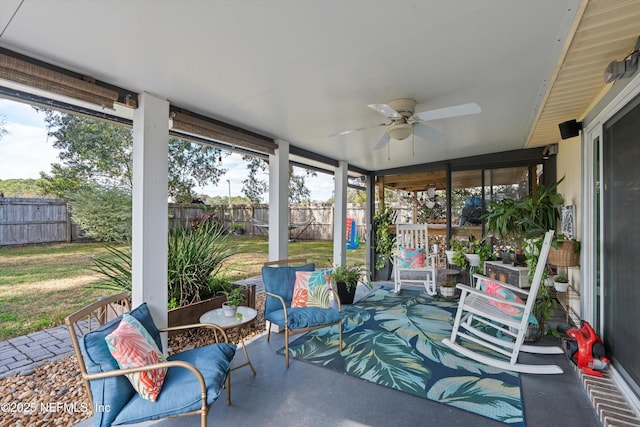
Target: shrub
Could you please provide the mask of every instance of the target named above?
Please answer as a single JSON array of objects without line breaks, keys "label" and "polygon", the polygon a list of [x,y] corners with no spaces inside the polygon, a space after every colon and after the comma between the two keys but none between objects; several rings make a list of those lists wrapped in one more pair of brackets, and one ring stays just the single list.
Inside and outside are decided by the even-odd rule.
[{"label": "shrub", "polygon": [[125,189],[96,187],[91,189],[82,189],[75,193],[70,203],[70,207],[72,219],[85,231],[87,236],[99,241],[121,243],[129,241],[131,237],[132,211],[131,195]]},{"label": "shrub", "polygon": [[217,276],[222,267],[222,263],[233,254],[227,236],[223,233],[224,229],[219,223],[213,222],[201,223],[198,227],[190,229],[181,228],[173,231],[169,236],[168,257],[168,271],[169,299],[175,298],[178,306],[186,305],[203,299],[202,295],[210,292],[210,276]]},{"label": "shrub", "polygon": [[[213,297],[228,289],[230,285],[226,279],[219,277],[223,262],[232,255],[232,249],[227,236],[223,234],[224,228],[215,223],[208,223],[192,229],[178,229],[170,234],[168,244],[168,297],[171,309]],[[120,291],[131,290],[131,250],[121,250],[107,246],[110,256],[94,259],[93,270],[108,278],[108,283],[96,285],[101,288],[114,289]]]}]

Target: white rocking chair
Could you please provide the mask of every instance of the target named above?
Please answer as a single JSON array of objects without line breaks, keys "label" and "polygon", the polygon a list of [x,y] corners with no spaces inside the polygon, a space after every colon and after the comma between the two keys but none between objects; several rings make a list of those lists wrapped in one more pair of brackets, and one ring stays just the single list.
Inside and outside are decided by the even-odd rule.
[{"label": "white rocking chair", "polygon": [[[488,365],[517,372],[539,374],[558,374],[563,372],[558,365],[538,365],[517,363],[519,352],[543,354],[563,354],[563,350],[556,346],[523,345],[533,307],[541,281],[554,232],[552,229],[546,233],[530,290],[526,290],[474,273],[476,288],[457,283],[457,288],[462,291],[450,339],[442,340],[446,345],[469,358]],[[516,298],[508,299],[486,292],[481,289],[484,280],[484,285],[489,285],[496,289],[496,284],[505,289],[507,295],[521,295],[526,302],[518,302]],[[456,342],[458,338],[483,346],[490,351],[486,354]],[[479,329],[479,325],[484,329],[491,328],[505,336],[500,338]],[[509,359],[491,356],[492,351],[508,357]]]},{"label": "white rocking chair", "polygon": [[[398,224],[396,227],[396,253],[394,257],[394,272],[395,292],[399,294],[403,283],[423,284],[427,293],[432,296],[436,294],[437,268],[437,254],[429,253],[428,230],[428,224]],[[417,257],[423,257],[424,261],[423,266],[419,267],[411,266],[412,261],[402,256],[409,251]]]}]

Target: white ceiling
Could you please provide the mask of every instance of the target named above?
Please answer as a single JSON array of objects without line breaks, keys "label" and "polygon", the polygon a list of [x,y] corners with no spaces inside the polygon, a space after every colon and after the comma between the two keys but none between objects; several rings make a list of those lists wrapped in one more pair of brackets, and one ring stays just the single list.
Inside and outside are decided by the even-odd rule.
[{"label": "white ceiling", "polygon": [[[545,0],[525,1],[503,0],[466,1],[442,0],[235,0],[195,1],[121,0],[99,1],[59,0],[1,0],[0,5],[0,42],[1,46],[136,92],[147,92],[169,100],[174,105],[286,141],[294,145],[372,171],[507,150],[524,148],[572,27],[580,0]],[[472,102],[480,104],[482,114],[434,121],[429,124],[446,135],[443,141],[392,141],[387,149],[372,151],[383,132],[380,127],[330,139],[329,134],[384,122],[384,118],[366,106],[372,103],[384,103],[402,97],[415,98],[419,111]]]}]

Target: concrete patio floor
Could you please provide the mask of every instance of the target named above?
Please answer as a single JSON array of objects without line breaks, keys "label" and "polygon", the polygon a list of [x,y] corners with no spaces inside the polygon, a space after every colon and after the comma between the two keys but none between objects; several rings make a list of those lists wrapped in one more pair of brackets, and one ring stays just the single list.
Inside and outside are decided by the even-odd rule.
[{"label": "concrete patio floor", "polygon": [[[223,395],[214,403],[208,416],[209,425],[230,427],[263,426],[410,426],[433,425],[462,426],[505,426],[499,422],[439,403],[420,398],[327,369],[292,359],[289,370],[285,368],[284,357],[275,353],[284,346],[284,334],[272,334],[270,343],[264,335],[257,337],[247,344],[247,350],[258,375],[254,377],[249,368],[244,367],[232,372],[231,383],[232,404],[228,406]],[[556,363],[564,369],[563,375],[535,375],[525,374],[521,376],[526,426],[596,427],[601,424],[572,364],[565,355],[542,356],[522,355],[522,362],[541,363],[539,358],[543,357],[544,363]],[[200,425],[198,416],[189,416],[138,424],[142,426],[189,426]],[[88,427],[93,424],[91,418],[76,425],[82,427]],[[233,363],[241,363],[245,360],[239,351]]]}]

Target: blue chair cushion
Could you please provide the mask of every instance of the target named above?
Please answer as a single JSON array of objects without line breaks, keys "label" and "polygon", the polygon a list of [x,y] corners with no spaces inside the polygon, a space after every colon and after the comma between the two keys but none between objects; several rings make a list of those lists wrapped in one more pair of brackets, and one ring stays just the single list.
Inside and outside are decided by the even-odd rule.
[{"label": "blue chair cushion", "polygon": [[[297,271],[305,271],[309,272],[315,270],[315,263],[310,263],[302,266],[292,267],[286,266],[278,267],[264,266],[262,269],[262,276],[266,291],[280,296],[284,299],[287,307],[290,307],[293,296],[294,287]],[[281,310],[282,306],[279,301],[267,296],[265,306],[265,319],[267,314],[277,310]]]},{"label": "blue chair cushion", "polygon": [[[200,409],[201,405],[200,387],[197,379],[191,371],[178,367],[170,367],[167,372],[162,389],[157,400],[153,402],[143,399],[136,393],[115,418],[114,424],[129,424],[171,416]],[[201,347],[178,353],[169,357],[168,361],[183,361],[194,365],[203,375],[207,389],[207,405],[211,405],[219,397],[237,347],[231,344],[221,343]]]},{"label": "blue chair cushion", "polygon": [[[291,308],[287,310],[289,323],[288,327],[293,330],[325,325],[337,322],[342,318],[341,313],[334,309],[326,309],[311,307],[305,307],[303,308]],[[265,315],[265,319],[281,327],[285,327],[284,310],[280,309]]]},{"label": "blue chair cushion", "polygon": [[[116,416],[136,392],[129,381],[124,375],[102,379],[89,381],[94,404],[98,409],[94,411],[94,426],[110,426]],[[81,350],[85,359],[87,373],[94,373],[111,371],[119,368],[117,361],[111,356],[105,337],[117,328],[123,317],[119,316],[96,329],[84,335],[80,343]],[[146,303],[145,303],[128,313],[141,323],[157,344],[162,352],[162,344],[159,332],[151,316]]]}]

